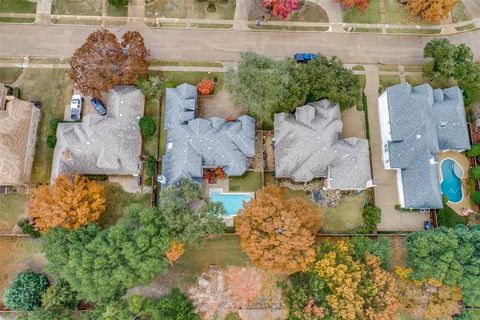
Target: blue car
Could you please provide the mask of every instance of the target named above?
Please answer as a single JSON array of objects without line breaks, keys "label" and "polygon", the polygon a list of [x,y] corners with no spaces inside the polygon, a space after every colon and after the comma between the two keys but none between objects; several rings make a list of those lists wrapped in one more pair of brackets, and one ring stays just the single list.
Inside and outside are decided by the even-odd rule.
[{"label": "blue car", "polygon": [[96,98],[92,98],[90,102],[91,102],[92,105],[96,110],[98,114],[104,116],[107,114],[107,110],[104,105],[102,101],[101,100]]},{"label": "blue car", "polygon": [[311,60],[317,59],[318,58],[318,54],[310,53],[297,53],[294,55],[294,59],[295,59],[297,63],[306,63]]}]

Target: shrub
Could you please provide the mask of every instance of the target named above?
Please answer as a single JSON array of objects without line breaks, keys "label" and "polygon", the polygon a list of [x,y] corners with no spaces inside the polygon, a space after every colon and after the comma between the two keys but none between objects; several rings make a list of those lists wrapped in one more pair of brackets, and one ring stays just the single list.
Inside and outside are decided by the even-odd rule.
[{"label": "shrub", "polygon": [[156,162],[155,158],[153,156],[149,156],[147,159],[146,164],[146,174],[149,178],[153,176],[155,172],[155,168]]},{"label": "shrub", "polygon": [[478,166],[470,168],[470,174],[471,178],[476,179],[476,180],[480,179],[480,166]]},{"label": "shrub", "polygon": [[475,157],[480,155],[480,143],[477,143],[472,145],[471,149],[466,151],[466,156],[469,157]]},{"label": "shrub", "polygon": [[56,134],[49,134],[47,138],[47,142],[46,142],[48,147],[52,149],[55,148],[56,143],[57,139],[55,135]]},{"label": "shrub", "polygon": [[207,6],[207,11],[211,13],[216,12],[216,8],[215,4],[210,2]]},{"label": "shrub", "polygon": [[46,310],[57,310],[59,311],[65,309],[75,309],[78,303],[77,294],[76,292],[72,290],[70,284],[61,278],[60,280],[46,290],[42,297],[42,308]]},{"label": "shrub", "polygon": [[197,85],[197,89],[201,96],[202,95],[209,95],[213,92],[214,88],[214,81],[211,79],[205,78]]},{"label": "shrub", "polygon": [[152,137],[156,130],[156,126],[155,122],[152,118],[148,116],[144,116],[139,120],[139,124],[141,132],[143,137]]},{"label": "shrub", "polygon": [[147,78],[143,78],[138,80],[136,84],[138,88],[140,88],[145,96],[149,99],[152,100],[157,100],[159,95],[159,91],[161,90],[163,79],[162,79],[157,76],[150,76]]},{"label": "shrub", "polygon": [[472,192],[471,193],[471,199],[476,203],[474,204],[480,205],[480,191],[474,191]]},{"label": "shrub", "polygon": [[9,287],[5,291],[3,300],[6,307],[14,311],[29,311],[33,310],[40,305],[42,294],[47,290],[49,283],[47,276],[41,273],[37,273],[31,270],[26,271],[18,274]]},{"label": "shrub", "polygon": [[34,238],[36,238],[40,237],[40,232],[35,229],[33,225],[33,224],[30,223],[28,219],[22,219],[17,223],[18,227],[20,227],[23,233],[24,233],[28,234]]},{"label": "shrub", "polygon": [[123,7],[128,6],[129,0],[108,0],[109,4],[117,8],[119,8]]},{"label": "shrub", "polygon": [[61,121],[61,120],[57,118],[54,118],[49,121],[49,127],[52,132],[53,135],[56,132],[58,125]]},{"label": "shrub", "polygon": [[363,214],[363,220],[366,225],[370,231],[373,231],[377,224],[380,223],[381,219],[381,209],[375,206],[369,205],[368,205],[364,207]]}]

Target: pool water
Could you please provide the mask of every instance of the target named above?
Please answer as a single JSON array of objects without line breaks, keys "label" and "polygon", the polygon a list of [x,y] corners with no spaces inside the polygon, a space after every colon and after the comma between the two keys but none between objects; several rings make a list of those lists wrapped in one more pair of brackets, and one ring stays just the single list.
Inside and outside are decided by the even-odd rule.
[{"label": "pool water", "polygon": [[455,161],[451,159],[447,159],[441,162],[441,168],[442,175],[441,190],[444,195],[445,194],[450,202],[455,203],[460,202],[463,196],[460,177],[458,175],[462,176],[461,169]]},{"label": "pool water", "polygon": [[249,203],[255,194],[253,193],[223,193],[221,189],[211,189],[210,194],[210,200],[214,202],[221,202],[228,216],[232,216],[237,214],[239,210],[243,209],[243,202]]}]

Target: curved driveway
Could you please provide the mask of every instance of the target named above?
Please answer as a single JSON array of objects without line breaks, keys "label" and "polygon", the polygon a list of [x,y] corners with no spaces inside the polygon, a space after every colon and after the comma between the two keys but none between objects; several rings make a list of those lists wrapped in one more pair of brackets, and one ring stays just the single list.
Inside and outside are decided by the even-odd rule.
[{"label": "curved driveway", "polygon": [[[433,36],[344,33],[265,31],[216,30],[208,29],[154,29],[142,27],[140,29],[153,58],[173,60],[198,60],[235,61],[239,59],[239,53],[248,50],[277,57],[289,56],[295,53],[304,51],[319,52],[328,56],[338,56],[346,63],[379,63],[405,65],[423,63],[423,47]],[[69,57],[81,44],[91,31],[99,28],[95,26],[15,24],[0,24],[0,56],[21,56],[25,55],[36,56]],[[456,44],[465,43],[473,49],[476,59],[480,59],[480,29],[459,34],[444,36]],[[108,28],[119,35],[133,28],[123,27]]]}]

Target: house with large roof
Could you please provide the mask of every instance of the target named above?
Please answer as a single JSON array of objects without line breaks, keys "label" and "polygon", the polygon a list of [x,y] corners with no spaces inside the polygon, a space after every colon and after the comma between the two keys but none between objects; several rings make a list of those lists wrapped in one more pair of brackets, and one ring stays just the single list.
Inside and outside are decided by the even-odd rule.
[{"label": "house with large roof", "polygon": [[325,178],[325,186],[329,189],[351,190],[367,188],[373,186],[372,181],[370,165],[368,139],[350,138],[342,139],[342,129],[343,125],[339,105],[326,100],[309,103],[296,109],[295,114],[280,113],[274,115],[275,174],[276,178],[290,178],[297,182],[308,182],[315,178]]},{"label": "house with large roof", "polygon": [[166,110],[165,115],[166,145],[166,151],[162,159],[162,172],[163,180],[162,187],[166,187],[177,183],[184,178],[201,181],[204,168],[222,168],[225,174],[232,176],[241,176],[246,172],[249,166],[249,159],[255,155],[255,120],[246,114],[231,122],[219,117],[212,117],[208,119],[197,118],[197,90],[195,86],[185,83],[175,88],[166,88]]},{"label": "house with large roof", "polygon": [[445,89],[432,89],[431,85],[425,84],[413,87],[407,83],[403,83],[388,88],[379,98],[379,112],[383,150],[383,161],[385,169],[397,170],[397,184],[400,205],[405,208],[424,209],[443,208],[439,176],[438,153],[451,150],[462,151],[470,148],[469,138],[462,93],[457,86]]},{"label": "house with large roof", "polygon": [[7,96],[7,90],[4,85],[0,82],[0,186],[15,186],[27,184],[29,182],[35,151],[36,138],[38,125],[40,118],[40,110],[30,102],[20,100],[12,96]]},{"label": "house with large roof", "polygon": [[59,123],[56,132],[57,141],[54,152],[51,177],[52,182],[60,173],[81,174],[128,175],[139,176],[141,168],[141,150],[142,140],[138,121],[143,116],[144,108],[144,97],[141,91],[133,86],[118,86],[109,91],[106,116],[101,116],[94,112],[83,117],[82,122],[73,122]]}]

